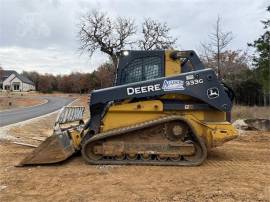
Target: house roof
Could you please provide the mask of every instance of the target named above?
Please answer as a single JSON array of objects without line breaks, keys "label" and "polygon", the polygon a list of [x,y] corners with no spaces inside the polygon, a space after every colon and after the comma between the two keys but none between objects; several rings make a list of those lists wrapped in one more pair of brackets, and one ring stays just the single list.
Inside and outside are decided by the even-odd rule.
[{"label": "house roof", "polygon": [[20,79],[23,83],[25,83],[29,84],[34,85],[34,83],[26,77],[17,73],[16,71],[12,70],[1,70],[0,77],[0,82],[2,82],[12,74],[15,74],[16,77]]}]

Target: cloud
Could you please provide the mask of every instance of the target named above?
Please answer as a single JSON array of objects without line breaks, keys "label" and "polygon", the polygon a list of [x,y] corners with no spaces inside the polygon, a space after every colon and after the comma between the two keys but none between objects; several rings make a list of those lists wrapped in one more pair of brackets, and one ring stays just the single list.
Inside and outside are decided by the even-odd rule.
[{"label": "cloud", "polygon": [[5,69],[14,69],[19,72],[26,71],[36,71],[42,73],[48,73],[56,75],[59,74],[68,74],[72,72],[92,72],[96,67],[102,63],[107,60],[105,56],[100,54],[94,55],[92,59],[85,55],[80,55],[77,53],[72,51],[62,50],[56,47],[50,47],[42,49],[36,49],[21,47],[5,47],[0,49],[0,55],[1,61],[0,65]]},{"label": "cloud", "polygon": [[82,15],[94,9],[98,9],[107,12],[111,17],[124,16],[136,19],[139,30],[139,25],[147,16],[167,23],[172,29],[173,36],[178,38],[179,47],[183,49],[192,49],[199,50],[200,42],[207,41],[208,35],[212,30],[213,26],[218,15],[222,16],[223,27],[225,31],[232,31],[235,37],[230,47],[233,49],[245,49],[247,42],[250,42],[257,38],[262,32],[262,27],[260,20],[265,19],[267,14],[265,10],[268,3],[266,0],[236,0],[238,1],[217,0],[184,0],[180,1],[172,0],[168,1],[158,0],[139,0],[135,1],[117,0],[102,0],[98,1],[78,0],[8,0],[0,0],[0,63],[3,67],[8,69],[12,68],[19,71],[23,70],[36,70],[45,73],[68,73],[77,69],[83,71],[91,71],[107,58],[101,54],[96,54],[90,59],[86,56],[79,56],[78,48],[80,45],[77,37],[79,20]]}]

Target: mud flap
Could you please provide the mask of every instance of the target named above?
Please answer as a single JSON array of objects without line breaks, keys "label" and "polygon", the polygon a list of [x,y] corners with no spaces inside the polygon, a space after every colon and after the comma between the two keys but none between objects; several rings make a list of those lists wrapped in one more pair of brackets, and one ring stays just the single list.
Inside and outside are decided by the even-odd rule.
[{"label": "mud flap", "polygon": [[75,145],[74,147],[73,142],[68,133],[68,130],[57,134],[53,134],[53,135],[49,137],[36,148],[17,165],[18,166],[31,165],[44,164],[48,164],[61,162],[67,159],[71,156],[76,152]]}]

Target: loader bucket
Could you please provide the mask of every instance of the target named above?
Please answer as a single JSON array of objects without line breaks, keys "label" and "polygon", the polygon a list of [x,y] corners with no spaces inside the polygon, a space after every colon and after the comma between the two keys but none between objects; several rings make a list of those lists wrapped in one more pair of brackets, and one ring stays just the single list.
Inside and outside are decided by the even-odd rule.
[{"label": "loader bucket", "polygon": [[[74,130],[80,131],[80,128],[84,128],[83,121],[83,115],[85,108],[78,106],[64,106],[60,111],[57,117],[55,122],[53,135],[49,137],[20,162],[18,166],[30,165],[43,164],[49,164],[61,162],[68,158],[78,150],[80,142],[80,135],[76,135],[76,139],[72,134],[74,134]],[[75,122],[79,122],[79,125],[71,126],[67,128],[61,127],[65,124],[70,124]]]},{"label": "loader bucket", "polygon": [[49,137],[36,148],[25,158],[20,162],[18,166],[30,165],[43,164],[48,164],[61,162],[65,160],[75,153],[76,151],[71,138],[69,136],[66,130],[65,132],[64,132],[60,134],[53,134],[53,135]]}]

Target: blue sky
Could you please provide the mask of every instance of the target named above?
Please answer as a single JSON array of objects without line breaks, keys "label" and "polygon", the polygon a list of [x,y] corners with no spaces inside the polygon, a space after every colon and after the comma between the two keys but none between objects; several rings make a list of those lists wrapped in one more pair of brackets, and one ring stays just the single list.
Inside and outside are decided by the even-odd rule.
[{"label": "blue sky", "polygon": [[199,0],[170,0],[166,1],[162,0],[87,0],[46,0],[0,0],[0,65],[5,69],[13,69],[19,72],[24,70],[33,71],[37,71],[41,73],[65,74],[73,71],[90,72],[107,59],[106,55],[102,54],[98,52],[90,58],[86,55],[80,55],[78,49],[80,45],[77,37],[80,17],[93,9],[97,9],[106,12],[112,17],[122,16],[134,18],[139,29],[142,21],[148,17],[167,23],[171,28],[172,35],[178,39],[177,47],[180,49],[194,49],[200,52],[200,43],[208,41],[208,35],[212,32],[214,24],[218,15],[222,17],[222,25],[224,31],[232,31],[234,38],[228,49],[247,49],[247,42],[251,42],[257,38],[263,31],[260,21],[267,17],[266,7],[268,5],[266,0]]}]

